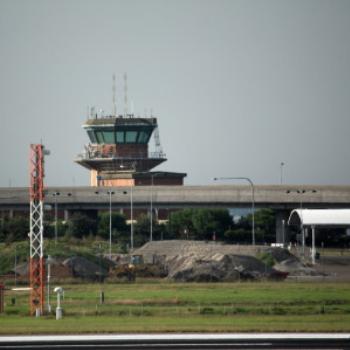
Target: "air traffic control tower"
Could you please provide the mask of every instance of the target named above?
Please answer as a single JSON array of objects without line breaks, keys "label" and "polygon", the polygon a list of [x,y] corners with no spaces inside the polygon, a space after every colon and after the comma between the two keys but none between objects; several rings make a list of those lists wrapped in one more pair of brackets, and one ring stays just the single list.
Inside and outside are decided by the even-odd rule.
[{"label": "air traffic control tower", "polygon": [[[183,180],[186,175],[185,173],[180,173],[156,171],[150,171],[167,160],[160,146],[157,119],[153,117],[142,118],[129,114],[114,116],[99,116],[91,110],[90,116],[82,126],[86,131],[90,140],[83,153],[78,155],[76,162],[81,165],[90,170],[90,186],[123,186],[156,185],[183,185]],[[155,152],[149,152],[149,142],[152,135],[155,141]]]}]

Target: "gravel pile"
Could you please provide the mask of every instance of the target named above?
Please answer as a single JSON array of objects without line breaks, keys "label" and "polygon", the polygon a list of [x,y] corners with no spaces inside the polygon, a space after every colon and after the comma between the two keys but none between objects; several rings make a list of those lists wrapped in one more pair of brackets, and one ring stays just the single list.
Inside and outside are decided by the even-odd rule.
[{"label": "gravel pile", "polygon": [[170,258],[166,260],[166,264],[168,271],[168,279],[180,282],[229,282],[241,280],[253,280],[268,279],[285,278],[287,274],[281,274],[269,267],[259,260],[251,256],[221,254],[217,253],[203,256],[190,255],[188,256],[181,255]]},{"label": "gravel pile", "polygon": [[108,271],[91,261],[83,257],[77,256],[66,259],[63,261],[63,265],[67,267],[71,270],[73,277],[85,278],[93,280],[97,280],[105,278],[108,274]]}]

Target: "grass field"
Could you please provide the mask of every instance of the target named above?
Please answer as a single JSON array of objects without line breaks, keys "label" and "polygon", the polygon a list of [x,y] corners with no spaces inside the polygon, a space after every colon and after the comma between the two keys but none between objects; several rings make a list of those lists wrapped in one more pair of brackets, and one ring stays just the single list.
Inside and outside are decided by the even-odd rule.
[{"label": "grass field", "polygon": [[[179,284],[156,281],[143,282],[131,284],[86,284],[64,285],[65,295],[63,303],[64,319],[56,322],[53,314],[36,319],[28,316],[28,293],[22,292],[6,291],[5,302],[5,313],[0,316],[0,334],[69,333],[134,332],[215,332],[262,331],[337,332],[350,331],[350,283],[238,283],[198,284]],[[100,303],[100,291],[104,290],[105,300],[104,304]],[[53,310],[55,307],[55,298],[53,294],[51,298]],[[14,297],[16,300],[15,305],[11,305]]]}]

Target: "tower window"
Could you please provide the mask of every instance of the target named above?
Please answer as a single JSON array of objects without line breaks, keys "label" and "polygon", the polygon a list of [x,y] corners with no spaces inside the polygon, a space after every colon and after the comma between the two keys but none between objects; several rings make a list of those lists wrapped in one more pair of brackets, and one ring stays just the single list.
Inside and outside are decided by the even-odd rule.
[{"label": "tower window", "polygon": [[96,138],[98,143],[100,144],[104,143],[103,135],[101,131],[97,131],[95,132]]},{"label": "tower window", "polygon": [[97,140],[96,139],[93,131],[89,130],[88,132],[88,136],[89,136],[91,142],[93,143],[97,143]]},{"label": "tower window", "polygon": [[126,133],[126,137],[125,142],[128,143],[136,143],[137,133],[137,131],[127,131]]},{"label": "tower window", "polygon": [[116,134],[116,142],[119,143],[124,143],[124,132],[122,131],[117,131]]},{"label": "tower window", "polygon": [[148,142],[149,137],[149,133],[144,131],[140,131],[139,133],[138,142],[139,143],[143,144]]},{"label": "tower window", "polygon": [[115,143],[114,136],[114,132],[112,131],[105,131],[103,132],[104,142],[107,144],[113,144]]}]

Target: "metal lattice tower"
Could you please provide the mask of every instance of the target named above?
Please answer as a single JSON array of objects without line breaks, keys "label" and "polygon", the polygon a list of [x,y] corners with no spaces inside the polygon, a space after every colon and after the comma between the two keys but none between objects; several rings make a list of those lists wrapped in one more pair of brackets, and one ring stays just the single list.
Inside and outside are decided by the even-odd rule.
[{"label": "metal lattice tower", "polygon": [[38,313],[43,314],[44,306],[45,267],[43,252],[43,208],[44,190],[43,185],[44,171],[44,146],[40,144],[32,144],[30,147],[30,230],[29,234],[30,240],[30,258],[29,275],[31,291],[30,292],[30,313],[33,315]]}]

